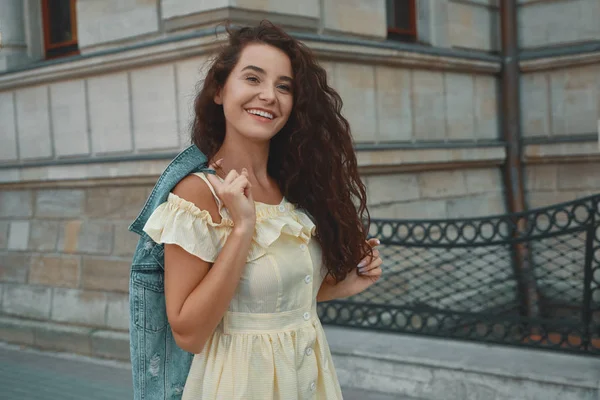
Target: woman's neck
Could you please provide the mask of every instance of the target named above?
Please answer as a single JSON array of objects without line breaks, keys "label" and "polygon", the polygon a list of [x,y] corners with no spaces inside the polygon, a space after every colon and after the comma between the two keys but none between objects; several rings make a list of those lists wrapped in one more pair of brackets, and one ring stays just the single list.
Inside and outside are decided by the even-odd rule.
[{"label": "woman's neck", "polygon": [[229,139],[234,135],[226,135],[225,139],[221,147],[215,155],[212,161],[213,162],[222,158],[221,169],[224,178],[231,170],[236,170],[239,174],[243,168],[246,168],[251,181],[263,183],[267,183],[269,179],[267,171],[267,167],[269,154],[269,142],[256,142],[245,140],[237,140],[239,137],[235,140]]}]

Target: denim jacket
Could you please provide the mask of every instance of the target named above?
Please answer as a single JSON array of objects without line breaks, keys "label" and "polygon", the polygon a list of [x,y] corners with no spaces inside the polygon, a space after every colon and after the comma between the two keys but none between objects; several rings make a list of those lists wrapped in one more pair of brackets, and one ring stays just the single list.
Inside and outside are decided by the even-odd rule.
[{"label": "denim jacket", "polygon": [[192,172],[215,172],[208,169],[206,157],[194,144],[180,153],[166,168],[160,177],[139,215],[128,229],[141,236],[134,254],[131,267],[129,288],[130,298],[130,345],[134,395],[134,400],[172,400],[181,398],[193,356],[176,345],[166,314],[164,290],[164,244],[157,244],[144,233],[142,229],[154,210],[167,199],[168,195],[178,182]]}]

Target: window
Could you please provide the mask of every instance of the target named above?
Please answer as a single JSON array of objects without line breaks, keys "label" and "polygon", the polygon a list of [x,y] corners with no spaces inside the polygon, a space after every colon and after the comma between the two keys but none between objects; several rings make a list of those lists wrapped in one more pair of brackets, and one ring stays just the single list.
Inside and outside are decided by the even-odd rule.
[{"label": "window", "polygon": [[417,36],[416,21],[416,0],[386,0],[387,20],[388,39],[403,41],[415,41]]},{"label": "window", "polygon": [[79,54],[77,38],[76,0],[41,0],[42,10],[42,20],[43,26],[45,55],[47,59]]}]

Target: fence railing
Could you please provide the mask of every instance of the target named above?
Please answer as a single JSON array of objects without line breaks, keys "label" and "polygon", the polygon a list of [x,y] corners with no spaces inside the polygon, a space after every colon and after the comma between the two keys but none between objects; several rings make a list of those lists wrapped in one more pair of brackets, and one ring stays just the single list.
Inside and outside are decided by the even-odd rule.
[{"label": "fence railing", "polygon": [[384,262],[384,276],[368,290],[351,298],[318,304],[322,323],[353,327],[515,345],[529,346],[591,354],[600,354],[600,194],[570,202],[522,213],[480,218],[441,220],[372,220],[369,234],[380,238],[382,244],[379,248]]}]

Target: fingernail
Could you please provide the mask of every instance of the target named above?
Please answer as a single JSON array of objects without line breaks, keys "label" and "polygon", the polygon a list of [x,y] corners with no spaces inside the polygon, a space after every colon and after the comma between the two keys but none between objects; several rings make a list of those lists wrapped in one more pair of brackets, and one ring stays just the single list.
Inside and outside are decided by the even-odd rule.
[{"label": "fingernail", "polygon": [[359,269],[365,266],[366,266],[366,261],[362,261],[357,265],[357,269],[358,267]]},{"label": "fingernail", "polygon": [[366,272],[366,268],[362,267],[364,268],[359,268],[359,274],[362,274]]},{"label": "fingernail", "polygon": [[381,243],[379,239],[376,240],[377,245],[380,245]]}]

